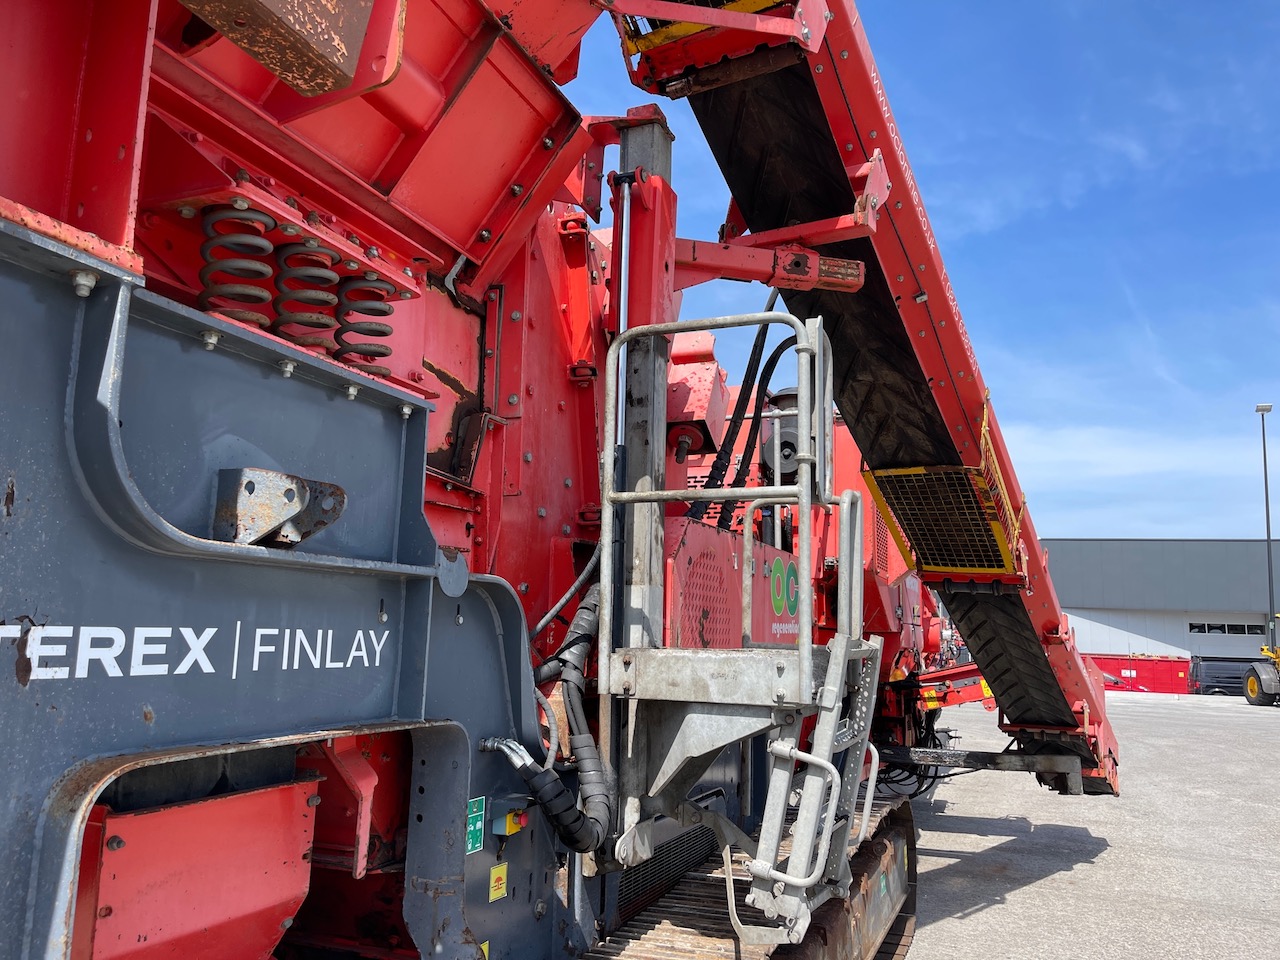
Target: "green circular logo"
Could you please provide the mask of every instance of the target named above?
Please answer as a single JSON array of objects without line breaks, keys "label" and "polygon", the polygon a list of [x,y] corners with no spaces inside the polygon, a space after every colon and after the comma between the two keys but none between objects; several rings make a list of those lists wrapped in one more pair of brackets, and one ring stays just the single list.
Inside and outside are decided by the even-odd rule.
[{"label": "green circular logo", "polygon": [[770,596],[775,616],[782,616],[784,611],[791,616],[795,616],[798,610],[799,592],[799,581],[798,570],[795,560],[788,561],[784,567],[783,558],[775,558],[770,568]]}]

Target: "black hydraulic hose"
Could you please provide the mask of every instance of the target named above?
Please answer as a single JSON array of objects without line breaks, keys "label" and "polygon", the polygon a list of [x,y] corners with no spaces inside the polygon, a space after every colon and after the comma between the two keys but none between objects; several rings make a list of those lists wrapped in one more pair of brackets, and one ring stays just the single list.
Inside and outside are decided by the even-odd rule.
[{"label": "black hydraulic hose", "polygon": [[562,693],[571,733],[568,742],[570,753],[575,757],[579,784],[577,797],[555,771],[530,762],[516,767],[564,845],[578,852],[596,851],[607,839],[613,820],[612,802],[607,778],[597,745],[590,731],[582,699],[586,686],[585,671],[591,648],[599,629],[600,586],[594,583],[580,603],[559,651],[535,670],[535,683],[542,684],[560,677]]},{"label": "black hydraulic hose", "polygon": [[[760,372],[752,420],[739,465],[731,485],[734,489],[745,487],[761,428],[763,410],[772,376],[783,354],[797,344],[796,336],[792,336],[780,343],[769,356]],[[718,525],[722,530],[730,529],[740,501],[731,500],[723,502]],[[775,422],[775,429],[779,429],[779,424]]]},{"label": "black hydraulic hose", "polygon": [[[723,486],[736,443],[737,437],[744,419],[763,353],[769,326],[762,323],[756,335],[732,416],[704,485],[704,489],[715,489]],[[688,518],[701,521],[711,504],[707,500],[692,503],[687,513]]]},{"label": "black hydraulic hose", "polygon": [[569,625],[565,638],[556,653],[534,669],[535,684],[541,685],[560,677],[569,682],[573,682],[581,689],[585,688],[584,672],[591,645],[598,632],[599,624],[600,586],[595,583],[588,590]]},{"label": "black hydraulic hose", "polygon": [[525,764],[518,769],[532,796],[542,809],[561,840],[571,849],[578,852],[593,852],[601,847],[608,836],[612,820],[612,806],[603,767],[593,738],[587,734],[570,737],[570,749],[577,759],[581,810],[578,805],[578,800],[553,769],[543,769],[535,763]]}]

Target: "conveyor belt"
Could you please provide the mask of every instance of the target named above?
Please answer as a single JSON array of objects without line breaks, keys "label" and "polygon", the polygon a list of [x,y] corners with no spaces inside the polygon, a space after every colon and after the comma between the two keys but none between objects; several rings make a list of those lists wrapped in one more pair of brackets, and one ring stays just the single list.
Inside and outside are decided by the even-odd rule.
[{"label": "conveyor belt", "polygon": [[[695,114],[749,228],[754,232],[841,215],[853,209],[854,195],[808,65],[803,62],[775,72],[744,80],[689,98]],[[830,291],[783,292],[789,310],[800,316],[823,315],[833,348],[836,402],[871,470],[960,465],[960,458],[903,324],[870,238],[821,247],[822,254],[865,261],[868,282],[857,295]],[[1039,636],[1019,597],[977,595],[942,589],[945,604],[972,650],[1001,707],[1012,722],[1032,726],[1076,726],[1077,722],[1044,653]],[[973,530],[952,531],[966,543],[980,543],[991,534],[979,518],[972,521]],[[890,213],[883,214],[875,243],[898,243]],[[1087,740],[1066,745],[1092,758]],[[868,154],[870,144],[859,142],[858,148]]]}]

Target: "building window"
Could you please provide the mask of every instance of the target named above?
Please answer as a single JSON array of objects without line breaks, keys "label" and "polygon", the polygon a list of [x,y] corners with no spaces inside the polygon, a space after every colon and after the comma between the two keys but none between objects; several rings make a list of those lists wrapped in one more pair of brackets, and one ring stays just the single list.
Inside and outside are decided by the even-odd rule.
[{"label": "building window", "polygon": [[1261,636],[1266,636],[1266,629],[1265,624],[1215,623],[1189,622],[1188,627],[1189,633],[1196,634],[1219,634]]}]

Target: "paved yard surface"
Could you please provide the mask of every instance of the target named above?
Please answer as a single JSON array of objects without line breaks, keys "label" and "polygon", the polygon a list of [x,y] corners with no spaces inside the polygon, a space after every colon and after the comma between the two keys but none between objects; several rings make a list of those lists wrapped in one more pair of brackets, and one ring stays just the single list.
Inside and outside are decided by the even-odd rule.
[{"label": "paved yard surface", "polygon": [[[1139,960],[1209,958],[1280,960],[1280,708],[1249,707],[1242,698],[1108,694],[1109,714],[1121,745],[1121,797],[1064,797],[1040,788],[1031,774],[982,772],[942,782],[932,803],[915,801],[919,828],[920,926],[910,955],[917,958],[980,958],[984,960]],[[971,705],[944,710],[942,723],[959,734],[958,747],[1001,750],[1008,741],[996,728],[996,715]]]}]

